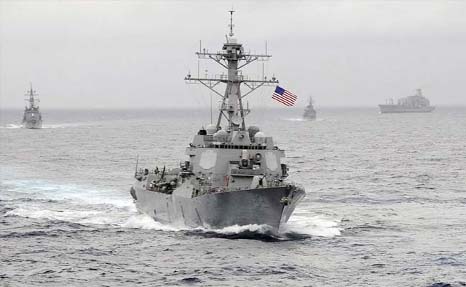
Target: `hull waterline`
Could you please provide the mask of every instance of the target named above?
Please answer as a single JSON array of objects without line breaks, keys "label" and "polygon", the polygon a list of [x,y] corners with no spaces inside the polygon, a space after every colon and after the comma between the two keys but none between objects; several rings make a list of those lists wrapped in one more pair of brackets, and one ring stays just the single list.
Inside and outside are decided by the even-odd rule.
[{"label": "hull waterline", "polygon": [[23,122],[23,127],[29,129],[41,129],[42,127],[42,123],[41,121],[39,122]]},{"label": "hull waterline", "polygon": [[427,107],[415,108],[409,108],[398,105],[379,105],[380,111],[382,113],[427,113],[432,112],[435,108],[431,106]]},{"label": "hull waterline", "polygon": [[131,193],[135,199],[136,206],[139,211],[150,216],[155,220],[163,223],[178,224],[193,227],[203,227],[217,229],[235,225],[241,226],[254,224],[261,225],[267,225],[278,231],[280,225],[288,220],[299,201],[306,195],[302,189],[289,187],[275,187],[226,192],[208,194],[192,198],[188,198],[177,196],[173,194],[165,194],[158,192],[149,191],[136,184],[131,190]]}]

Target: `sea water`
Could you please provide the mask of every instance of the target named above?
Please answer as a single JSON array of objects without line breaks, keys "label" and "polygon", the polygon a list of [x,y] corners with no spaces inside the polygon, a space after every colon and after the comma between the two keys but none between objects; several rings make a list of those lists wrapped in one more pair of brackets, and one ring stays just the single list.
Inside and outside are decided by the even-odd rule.
[{"label": "sea water", "polygon": [[431,114],[379,114],[376,108],[319,109],[316,121],[301,120],[302,110],[256,110],[247,119],[247,123],[258,125],[265,134],[274,137],[276,145],[287,151],[285,161],[290,167],[290,179],[305,186],[307,194],[287,224],[276,235],[266,226],[255,225],[227,227],[221,230],[165,225],[137,212],[129,192],[133,179],[137,154],[140,167],[175,167],[185,159],[184,151],[198,129],[210,123],[210,112],[197,110],[99,110],[83,111],[59,110],[43,111],[44,128],[39,130],[22,129],[20,125],[22,111],[2,110],[0,120],[0,286],[163,286],[466,286],[466,108],[438,108]]}]

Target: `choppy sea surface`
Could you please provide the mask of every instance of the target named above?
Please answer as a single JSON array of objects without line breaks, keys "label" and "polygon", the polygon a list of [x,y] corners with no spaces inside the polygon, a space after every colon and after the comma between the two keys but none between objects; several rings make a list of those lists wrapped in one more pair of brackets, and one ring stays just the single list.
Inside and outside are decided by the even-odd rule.
[{"label": "choppy sea surface", "polygon": [[247,122],[257,125],[287,152],[286,162],[290,167],[291,179],[304,185],[308,194],[279,234],[273,234],[264,226],[234,226],[218,230],[163,225],[137,213],[129,194],[137,153],[143,166],[167,165],[176,166],[185,159],[184,150],[198,129],[210,121],[210,112],[197,110],[89,111],[43,110],[44,128],[40,130],[22,129],[19,124],[23,111],[1,110],[0,123],[0,286],[321,286],[466,286],[466,108],[438,108],[431,114],[379,114],[376,108],[355,109],[319,109],[317,121],[302,121],[300,109],[253,111]]}]

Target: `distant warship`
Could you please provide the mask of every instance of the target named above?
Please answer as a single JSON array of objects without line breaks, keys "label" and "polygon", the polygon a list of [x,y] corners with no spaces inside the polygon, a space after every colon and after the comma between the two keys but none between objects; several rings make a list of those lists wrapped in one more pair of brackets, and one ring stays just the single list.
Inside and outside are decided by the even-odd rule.
[{"label": "distant warship", "polygon": [[306,107],[304,111],[303,118],[306,119],[312,120],[316,119],[316,112],[313,105],[313,100],[311,96],[309,99],[309,103]]},{"label": "distant warship", "polygon": [[415,95],[399,99],[397,104],[393,104],[393,99],[389,99],[388,103],[379,105],[381,113],[420,113],[429,112],[433,111],[435,107],[430,105],[429,100],[422,95],[421,89],[417,89]]},{"label": "distant warship", "polygon": [[38,129],[42,128],[42,116],[39,107],[36,103],[36,102],[40,102],[38,101],[36,92],[32,89],[32,83],[30,87],[30,88],[26,95],[29,98],[27,99],[28,103],[25,108],[23,117],[22,124],[24,128],[33,129]]},{"label": "distant warship", "polygon": [[[199,58],[212,59],[226,69],[228,73],[213,77],[194,77],[189,74],[185,77],[186,83],[201,83],[222,99],[217,122],[199,130],[185,151],[190,159],[182,163],[179,168],[169,169],[156,167],[155,169],[138,169],[137,164],[135,174],[136,181],[130,190],[132,196],[139,211],[148,215],[160,222],[180,224],[194,227],[221,228],[234,225],[243,226],[253,224],[270,226],[274,231],[278,231],[280,225],[288,220],[298,203],[305,195],[304,189],[296,184],[286,181],[288,174],[288,167],[280,161],[284,156],[284,151],[275,146],[272,137],[268,137],[255,126],[246,127],[245,118],[249,111],[243,108],[244,97],[263,85],[275,85],[279,81],[274,77],[255,80],[249,79],[240,72],[241,68],[254,61],[269,59],[271,55],[246,53],[243,47],[234,36],[232,19],[234,11],[230,11],[230,30],[221,52],[212,53],[204,49],[196,53]],[[227,84],[223,95],[214,88],[221,83]],[[240,90],[241,83],[249,89],[243,95]]]}]

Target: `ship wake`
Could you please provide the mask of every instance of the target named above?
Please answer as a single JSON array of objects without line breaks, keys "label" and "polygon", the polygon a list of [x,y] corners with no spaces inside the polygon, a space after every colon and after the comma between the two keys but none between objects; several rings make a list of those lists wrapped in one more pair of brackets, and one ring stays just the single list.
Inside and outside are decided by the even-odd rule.
[{"label": "ship wake", "polygon": [[240,226],[234,225],[219,229],[214,229],[202,227],[193,228],[182,225],[164,224],[156,221],[144,214],[138,214],[132,216],[121,226],[126,228],[151,229],[161,231],[171,231],[182,232],[189,236],[196,236],[208,238],[241,239],[249,239],[269,242],[298,240],[302,240],[314,237],[320,237],[329,238],[340,235],[341,230],[338,226],[339,222],[319,215],[310,217],[302,216],[292,217],[288,223],[282,225],[278,232],[270,226],[253,224]]},{"label": "ship wake", "polygon": [[40,180],[4,180],[0,183],[5,190],[0,199],[10,206],[4,216],[17,216],[41,220],[56,220],[88,225],[99,225],[105,227],[136,229],[142,229],[171,232],[181,232],[189,236],[196,236],[210,238],[241,239],[259,240],[268,242],[294,240],[302,240],[314,237],[332,237],[340,235],[339,221],[331,218],[327,218],[320,215],[310,214],[298,210],[287,223],[283,224],[278,232],[268,225],[259,225],[255,224],[240,226],[236,225],[218,229],[202,227],[193,228],[182,225],[166,224],[158,222],[149,216],[137,212],[131,199],[125,192],[118,192],[114,190],[102,190],[97,188],[70,184],[58,184]]},{"label": "ship wake", "polygon": [[8,205],[8,210],[3,216],[16,216],[40,220],[63,221],[88,225],[94,225],[113,226],[118,227],[126,221],[126,219],[137,212],[129,197],[125,192],[119,193],[114,190],[104,190],[93,187],[83,186],[71,184],[57,184],[39,180],[1,180],[1,187],[6,191],[2,193],[0,199],[4,205]]}]

